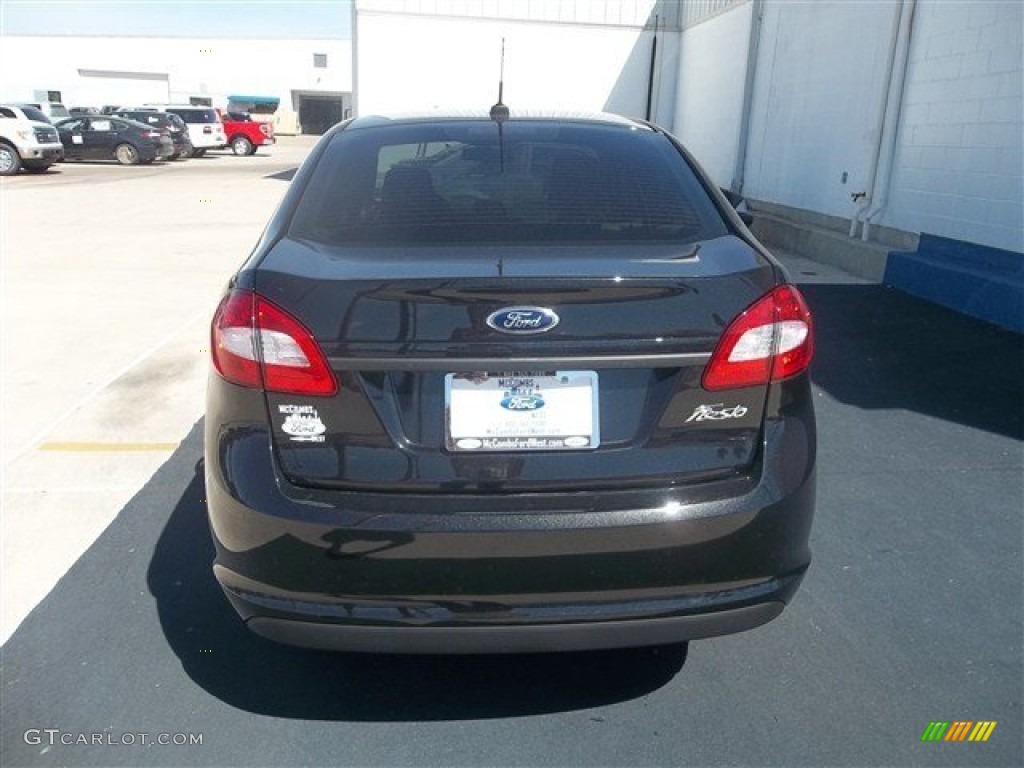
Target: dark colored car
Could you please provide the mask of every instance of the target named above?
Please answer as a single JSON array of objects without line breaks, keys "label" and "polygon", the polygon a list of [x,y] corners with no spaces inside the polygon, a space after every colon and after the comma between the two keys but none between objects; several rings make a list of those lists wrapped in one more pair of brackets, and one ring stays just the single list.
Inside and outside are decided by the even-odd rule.
[{"label": "dark colored car", "polygon": [[146,125],[168,134],[172,141],[173,147],[173,152],[168,159],[173,160],[190,157],[194,148],[189,139],[187,126],[181,118],[176,114],[147,110],[120,110],[114,114]]},{"label": "dark colored car", "polygon": [[83,116],[63,120],[55,124],[65,150],[65,159],[90,160],[115,160],[126,165],[151,163],[155,160],[169,158],[173,153],[173,143],[167,132],[132,120],[110,116]]},{"label": "dark colored car", "polygon": [[254,252],[233,278],[212,322],[212,360],[205,424],[206,495],[216,554],[214,574],[249,629],[276,641],[319,648],[379,652],[533,652],[673,643],[749,629],[777,617],[794,594],[810,562],[809,539],[814,507],[816,435],[809,381],[813,326],[805,301],[697,164],[671,136],[654,126],[615,117],[513,117],[509,120],[362,118],[339,125],[322,138],[298,172]]}]

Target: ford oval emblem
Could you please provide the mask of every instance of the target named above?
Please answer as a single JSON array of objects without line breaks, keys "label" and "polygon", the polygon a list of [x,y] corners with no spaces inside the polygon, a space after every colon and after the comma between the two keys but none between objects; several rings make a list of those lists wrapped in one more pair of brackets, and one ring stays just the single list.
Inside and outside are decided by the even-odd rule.
[{"label": "ford oval emblem", "polygon": [[528,394],[524,395],[516,394],[511,394],[502,399],[501,406],[507,410],[516,411],[534,411],[543,407],[545,403],[542,397],[537,394]]},{"label": "ford oval emblem", "polygon": [[557,326],[560,320],[559,316],[550,309],[526,306],[502,308],[488,316],[486,322],[491,328],[504,333],[524,335],[546,332]]}]

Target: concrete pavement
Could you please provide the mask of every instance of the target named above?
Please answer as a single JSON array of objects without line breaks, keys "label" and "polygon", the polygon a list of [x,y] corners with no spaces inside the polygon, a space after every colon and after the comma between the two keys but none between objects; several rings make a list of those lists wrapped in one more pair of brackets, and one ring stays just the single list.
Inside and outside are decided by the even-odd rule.
[{"label": "concrete pavement", "polygon": [[3,398],[2,585],[0,589],[0,643],[6,638],[169,456],[201,415],[208,358],[208,323],[227,279],[249,253],[287,185],[277,176],[297,166],[314,141],[307,137],[284,137],[277,145],[249,158],[225,153],[163,165],[131,167],[93,163],[65,163],[40,176],[21,175],[0,180],[3,215],[2,350]]}]

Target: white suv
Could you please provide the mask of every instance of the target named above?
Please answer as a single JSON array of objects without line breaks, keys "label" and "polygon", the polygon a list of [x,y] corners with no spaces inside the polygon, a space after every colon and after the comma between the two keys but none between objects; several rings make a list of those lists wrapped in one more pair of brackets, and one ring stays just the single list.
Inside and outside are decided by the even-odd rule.
[{"label": "white suv", "polygon": [[209,149],[220,149],[227,146],[227,141],[223,126],[217,112],[211,107],[191,105],[155,105],[151,104],[137,109],[168,112],[178,115],[187,125],[190,140],[193,146],[192,157],[200,157]]},{"label": "white suv", "polygon": [[23,109],[14,106],[0,105],[0,176],[15,175],[22,168],[30,172],[43,172],[63,157],[64,151],[56,129],[46,121],[31,119]]}]

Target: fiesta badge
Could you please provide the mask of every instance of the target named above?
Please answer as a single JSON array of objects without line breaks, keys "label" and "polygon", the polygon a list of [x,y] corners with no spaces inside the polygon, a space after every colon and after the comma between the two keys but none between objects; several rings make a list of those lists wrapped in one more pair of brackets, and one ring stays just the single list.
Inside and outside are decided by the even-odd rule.
[{"label": "fiesta badge", "polygon": [[525,335],[542,333],[548,331],[557,326],[560,320],[559,316],[550,309],[526,306],[502,308],[488,316],[486,320],[488,326],[500,332],[512,334]]}]

